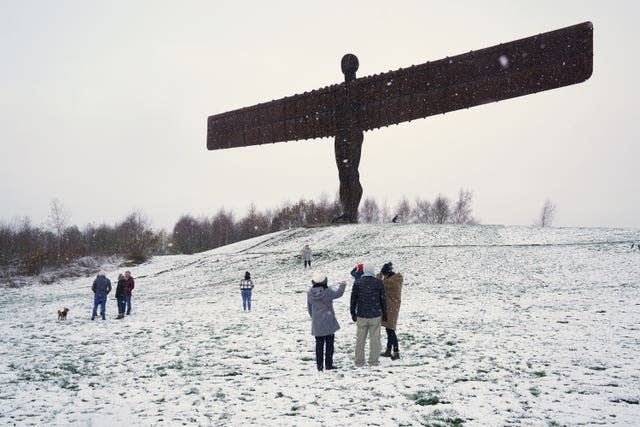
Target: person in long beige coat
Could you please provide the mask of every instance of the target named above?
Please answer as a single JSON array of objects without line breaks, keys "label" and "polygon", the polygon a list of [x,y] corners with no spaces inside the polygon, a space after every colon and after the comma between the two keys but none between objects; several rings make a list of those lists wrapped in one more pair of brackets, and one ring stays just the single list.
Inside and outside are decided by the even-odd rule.
[{"label": "person in long beige coat", "polygon": [[402,274],[394,272],[392,262],[384,264],[377,278],[383,281],[387,298],[388,312],[387,320],[380,324],[385,327],[387,338],[386,351],[380,354],[384,357],[389,357],[393,360],[399,359],[399,347],[396,332],[397,322],[401,304],[401,295],[403,282],[403,278]]}]

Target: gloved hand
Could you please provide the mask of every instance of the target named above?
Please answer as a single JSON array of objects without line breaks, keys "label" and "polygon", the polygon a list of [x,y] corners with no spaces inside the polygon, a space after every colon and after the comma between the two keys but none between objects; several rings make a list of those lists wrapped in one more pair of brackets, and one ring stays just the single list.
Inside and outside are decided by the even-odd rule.
[{"label": "gloved hand", "polygon": [[354,322],[358,321],[357,320],[357,317],[356,316],[352,316],[353,323]]},{"label": "gloved hand", "polygon": [[388,318],[387,315],[383,315],[382,317],[382,321],[385,322],[387,322]]}]

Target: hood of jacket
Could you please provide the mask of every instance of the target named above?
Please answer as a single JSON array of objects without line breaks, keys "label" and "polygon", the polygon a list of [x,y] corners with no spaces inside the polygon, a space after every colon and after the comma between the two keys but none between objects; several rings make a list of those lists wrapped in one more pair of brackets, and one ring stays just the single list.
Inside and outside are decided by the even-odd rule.
[{"label": "hood of jacket", "polygon": [[325,295],[327,291],[327,288],[320,286],[316,286],[318,287],[312,287],[309,291],[309,298],[314,301],[318,301],[322,299]]}]

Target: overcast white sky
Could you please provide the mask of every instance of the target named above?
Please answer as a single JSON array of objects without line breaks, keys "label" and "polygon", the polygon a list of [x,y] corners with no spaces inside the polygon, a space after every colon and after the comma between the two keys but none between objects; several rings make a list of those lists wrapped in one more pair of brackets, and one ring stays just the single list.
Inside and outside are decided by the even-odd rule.
[{"label": "overcast white sky", "polygon": [[594,75],[585,83],[365,133],[360,171],[365,195],[394,205],[400,197],[433,199],[439,192],[453,198],[461,187],[474,191],[474,214],[482,223],[531,224],[547,197],[558,206],[556,226],[640,226],[639,112],[638,6],[632,1],[545,1],[527,2],[499,1],[268,1],[54,1],[4,0],[0,4],[0,221],[7,222],[28,215],[37,225],[45,221],[54,197],[71,213],[71,222],[82,227],[90,222],[112,224],[140,208],[156,227],[171,229],[182,213],[211,216],[222,206],[242,216],[252,201],[260,210],[279,206],[284,201],[335,195],[338,183],[331,138],[219,151],[206,151],[206,118],[211,115],[341,82],[340,59],[344,53],[355,53],[360,61],[359,77],[422,63],[590,20],[594,25]]}]

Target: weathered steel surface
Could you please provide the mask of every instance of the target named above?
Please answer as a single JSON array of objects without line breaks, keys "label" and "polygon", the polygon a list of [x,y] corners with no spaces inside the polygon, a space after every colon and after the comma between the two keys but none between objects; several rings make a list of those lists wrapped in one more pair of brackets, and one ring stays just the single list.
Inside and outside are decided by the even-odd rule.
[{"label": "weathered steel surface", "polygon": [[593,42],[593,27],[589,22],[419,65],[371,76],[355,79],[309,92],[208,117],[207,148],[211,150],[296,140],[337,136],[346,113],[351,116],[352,125],[364,131],[438,114],[579,83],[589,78],[592,72]]}]

